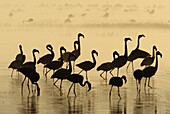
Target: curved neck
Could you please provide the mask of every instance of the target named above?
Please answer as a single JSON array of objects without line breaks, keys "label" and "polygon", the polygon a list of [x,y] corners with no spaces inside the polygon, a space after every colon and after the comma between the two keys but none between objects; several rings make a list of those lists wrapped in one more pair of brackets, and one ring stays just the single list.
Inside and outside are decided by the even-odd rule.
[{"label": "curved neck", "polygon": [[79,54],[81,50],[80,43],[80,37],[78,37],[78,48]]},{"label": "curved neck", "polygon": [[63,62],[63,56],[62,49],[60,49],[60,52],[61,62]]},{"label": "curved neck", "polygon": [[49,49],[49,50],[54,57],[54,53],[52,49]]},{"label": "curved neck", "polygon": [[33,57],[34,61],[33,61],[35,65],[36,63],[36,59],[35,52],[33,52]]},{"label": "curved neck", "polygon": [[155,58],[155,53],[154,55],[155,49],[153,47],[152,54],[152,58]]},{"label": "curved neck", "polygon": [[127,43],[127,41],[125,41],[125,42],[125,49],[124,56],[126,56],[127,58],[128,54]]},{"label": "curved neck", "polygon": [[20,49],[20,54],[24,55],[23,54],[23,51],[21,47]]},{"label": "curved neck", "polygon": [[94,56],[94,53],[92,53],[93,64],[96,65],[96,60]]},{"label": "curved neck", "polygon": [[158,66],[158,55],[156,53],[156,60],[155,67],[157,70]]},{"label": "curved neck", "polygon": [[138,37],[137,45],[136,49],[139,49],[140,43],[140,38]]}]

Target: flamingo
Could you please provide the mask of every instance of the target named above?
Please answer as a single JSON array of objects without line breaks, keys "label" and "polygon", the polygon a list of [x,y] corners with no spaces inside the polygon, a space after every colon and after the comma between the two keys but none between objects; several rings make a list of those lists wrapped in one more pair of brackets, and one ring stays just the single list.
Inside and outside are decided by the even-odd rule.
[{"label": "flamingo", "polygon": [[58,88],[56,85],[56,82],[60,79],[61,80],[60,85],[59,91],[60,89],[61,91],[62,86],[62,82],[63,80],[68,78],[68,75],[69,77],[72,72],[72,70],[71,59],[70,61],[71,57],[75,57],[73,56],[75,55],[71,54],[69,56],[69,69],[67,69],[61,68],[54,73],[51,77],[53,79],[57,78],[57,79],[54,83],[54,85]]},{"label": "flamingo", "polygon": [[[107,80],[107,72],[113,69],[114,69],[114,60],[116,59],[116,55],[119,56],[119,55],[117,51],[114,51],[113,54],[113,61],[112,62],[108,62],[102,63],[99,67],[98,65],[97,71],[103,70],[101,71],[104,71],[99,75],[105,80]],[[105,72],[106,72],[106,74],[105,78],[101,75]]]},{"label": "flamingo", "polygon": [[[64,53],[63,58],[63,59],[67,64],[68,62],[68,57],[70,53],[74,54],[76,56],[72,58],[71,57],[71,61],[73,61],[73,69],[74,71],[75,61],[80,55],[81,53],[81,51],[80,38],[84,38],[84,35],[81,33],[79,33],[78,36],[78,40],[74,42],[74,50],[72,52],[68,52]],[[78,49],[76,48],[76,44],[78,44]],[[61,59],[60,57],[59,59]]]},{"label": "flamingo", "polygon": [[96,66],[96,60],[94,55],[95,53],[98,57],[98,52],[96,50],[92,50],[91,55],[92,53],[93,62],[89,61],[85,61],[80,63],[75,66],[80,67],[78,68],[82,69],[79,73],[79,74],[83,71],[85,71],[86,73],[86,80],[88,80],[87,73],[87,71],[91,70],[92,69]]},{"label": "flamingo", "polygon": [[[138,69],[134,71],[133,74],[133,75],[136,80],[137,91],[139,91],[140,93],[141,85],[141,79],[142,79],[144,75],[143,70]],[[138,83],[140,86],[138,88]]]},{"label": "flamingo", "polygon": [[111,85],[111,87],[109,95],[111,96],[111,94],[113,86],[117,86],[118,88],[118,95],[120,98],[121,100],[120,92],[119,91],[119,87],[122,87],[123,83],[123,79],[124,80],[126,84],[126,81],[127,83],[126,76],[123,75],[122,77],[112,77],[109,82],[109,85]]},{"label": "flamingo", "polygon": [[157,49],[155,45],[153,47],[152,53],[152,57],[150,56],[146,57],[141,63],[140,66],[149,66],[154,62],[155,56],[155,51],[157,51]]},{"label": "flamingo", "polygon": [[147,52],[139,49],[140,44],[140,40],[143,36],[144,37],[146,36],[142,34],[140,35],[138,35],[137,46],[135,50],[132,50],[132,51],[128,57],[129,64],[128,65],[126,69],[127,70],[131,62],[132,64],[132,68],[134,71],[133,62],[133,61],[139,58],[146,58],[146,57],[151,55]]},{"label": "flamingo", "polygon": [[39,73],[36,72],[35,68],[29,67],[21,67],[23,68],[19,68],[18,71],[22,73],[24,76],[25,74],[25,77],[22,83],[22,87],[21,92],[23,95],[23,85],[26,78],[27,76],[28,80],[28,83],[27,84],[29,92],[30,93],[29,85],[29,81],[30,79],[31,83],[37,86],[37,94],[39,97],[40,93],[40,88],[38,84],[39,83],[37,83],[40,78]]},{"label": "flamingo", "polygon": [[[37,62],[37,64],[42,63],[44,65],[48,64],[49,63],[53,60],[54,56],[53,47],[49,44],[47,45],[46,46],[47,50],[51,51],[50,52],[50,54],[47,54],[41,57]],[[44,70],[45,70],[43,67],[43,72],[44,74]]]},{"label": "flamingo", "polygon": [[60,61],[58,60],[52,61],[44,66],[45,68],[49,68],[49,70],[44,74],[47,75],[47,73],[51,70],[55,71],[56,70],[60,68],[61,66],[62,68],[63,62],[63,52],[61,51],[65,51],[66,53],[66,49],[62,46],[60,48],[60,52],[61,60]]},{"label": "flamingo", "polygon": [[23,54],[22,45],[19,45],[20,53],[16,55],[16,56],[15,60],[11,62],[8,68],[12,68],[11,78],[13,75],[13,71],[19,69],[23,64],[26,58],[27,57]]},{"label": "flamingo", "polygon": [[84,77],[82,75],[78,74],[71,74],[68,78],[69,81],[73,83],[72,84],[69,89],[67,97],[68,96],[69,96],[70,91],[73,85],[74,85],[74,90],[73,90],[76,97],[75,87],[75,84],[78,83],[83,87],[87,84],[89,89],[87,90],[90,91],[91,89],[91,83],[89,81],[85,81],[83,85],[83,83]]},{"label": "flamingo", "polygon": [[127,45],[127,41],[132,41],[131,38],[126,38],[124,39],[125,43],[125,48],[124,55],[120,56],[116,59],[115,58],[114,65],[116,69],[117,67],[117,78],[119,74],[119,68],[123,67],[127,62],[128,56],[128,50]]},{"label": "flamingo", "polygon": [[34,69],[36,66],[35,67],[36,63],[36,58],[35,54],[36,52],[39,53],[39,50],[35,49],[34,48],[32,52],[33,56],[33,59],[35,60],[27,62],[22,65],[22,67],[30,67]]},{"label": "flamingo", "polygon": [[155,66],[150,66],[143,69],[144,77],[146,78],[145,81],[145,86],[146,88],[146,84],[147,78],[149,78],[148,83],[148,87],[153,88],[149,85],[150,83],[150,78],[155,75],[156,71],[157,73],[158,65],[158,56],[159,54],[162,59],[162,55],[158,50],[156,53],[156,61]]},{"label": "flamingo", "polygon": [[27,57],[23,54],[22,45],[19,45],[20,53],[18,54],[17,55],[15,59],[15,60],[20,61],[23,63],[24,63],[24,62],[26,58]]}]

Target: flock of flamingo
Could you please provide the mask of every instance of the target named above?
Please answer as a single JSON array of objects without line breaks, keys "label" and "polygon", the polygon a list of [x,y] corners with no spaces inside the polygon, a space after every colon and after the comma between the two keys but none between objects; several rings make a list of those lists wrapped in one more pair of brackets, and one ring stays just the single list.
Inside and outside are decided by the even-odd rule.
[{"label": "flock of flamingo", "polygon": [[[40,57],[38,61],[37,62],[35,53],[39,53],[39,50],[35,49],[34,48],[32,52],[34,60],[33,61],[25,62],[26,58],[26,57],[23,53],[22,47],[23,46],[19,45],[20,52],[16,57],[14,61],[12,61],[8,68],[12,68],[11,78],[13,75],[13,71],[16,70],[19,74],[19,72],[23,74],[25,77],[22,83],[21,89],[21,93],[23,93],[23,86],[26,79],[27,77],[28,79],[28,84],[27,84],[29,92],[30,94],[29,81],[30,80],[32,84],[36,85],[37,89],[37,94],[39,97],[40,93],[40,88],[38,84],[38,82],[40,78],[39,74],[36,69],[36,64],[43,64],[43,73],[47,80],[47,74],[53,69],[53,73],[51,77],[53,80],[56,79],[56,81],[53,81],[55,87],[56,86],[60,91],[62,88],[62,81],[65,80],[72,82],[67,95],[68,97],[72,86],[74,86],[73,91],[76,97],[75,86],[78,82],[81,86],[85,86],[87,84],[88,88],[87,92],[91,90],[91,83],[89,82],[87,72],[94,68],[95,68],[96,64],[96,56],[98,56],[98,52],[96,50],[92,50],[91,53],[93,61],[84,61],[80,63],[75,65],[75,62],[77,59],[81,54],[81,52],[80,39],[85,37],[82,33],[78,33],[78,40],[74,41],[74,50],[71,52],[66,51],[66,50],[62,45],[60,48],[60,56],[57,60],[53,60],[55,55],[54,50],[53,52],[53,47],[49,44],[45,47],[51,52],[41,57]],[[124,41],[125,45],[124,49],[124,53],[125,54],[121,55],[116,51],[113,52],[113,61],[103,63],[97,67],[97,71],[101,71],[103,72],[99,75],[104,79],[102,80],[107,80],[107,72],[109,72],[112,76],[110,79],[109,84],[111,87],[109,94],[111,97],[112,87],[114,86],[118,87],[118,96],[121,98],[120,94],[119,89],[123,84],[123,80],[127,82],[126,76],[125,75],[121,76],[119,76],[119,69],[123,67],[128,62],[129,62],[126,71],[131,63],[132,64],[133,74],[134,78],[136,79],[137,91],[140,92],[141,84],[141,80],[144,76],[145,80],[144,86],[146,87],[146,82],[148,78],[148,87],[152,88],[150,85],[150,78],[156,74],[158,67],[158,56],[162,57],[162,55],[158,50],[157,52],[157,48],[154,44],[153,48],[152,55],[147,52],[143,50],[139,49],[140,43],[140,38],[145,37],[142,33],[141,35],[138,35],[137,46],[134,50],[133,49],[129,55],[128,54],[128,47],[127,42],[132,41],[131,38],[125,38]],[[143,59],[140,66],[145,66],[144,69],[138,69],[134,70],[133,61],[140,58]],[[77,67],[81,69],[82,70],[78,73],[74,73],[75,67]],[[84,76],[80,74],[83,70],[84,71],[86,72],[86,79],[84,82]],[[117,69],[117,74],[115,75],[114,76],[112,72],[116,67]],[[58,80],[61,80],[59,88],[56,84]],[[66,64],[66,68],[62,66],[65,62]],[[104,78],[103,73],[106,73],[105,77]],[[151,65],[155,62],[155,65]],[[73,66],[72,64],[73,61]]]}]

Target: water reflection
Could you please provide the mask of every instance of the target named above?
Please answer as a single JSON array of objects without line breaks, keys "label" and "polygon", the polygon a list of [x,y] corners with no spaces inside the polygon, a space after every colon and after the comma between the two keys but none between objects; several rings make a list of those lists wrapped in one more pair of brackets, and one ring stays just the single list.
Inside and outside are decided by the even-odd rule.
[{"label": "water reflection", "polygon": [[29,113],[34,114],[38,114],[39,113],[38,106],[39,101],[38,97],[34,96],[27,96],[29,97],[24,97],[26,98],[22,97],[21,104],[23,106],[19,107],[22,109],[19,109],[20,113],[29,114]]},{"label": "water reflection", "polygon": [[76,97],[68,97],[68,114],[82,114],[83,112],[83,106],[79,101],[78,103]]}]

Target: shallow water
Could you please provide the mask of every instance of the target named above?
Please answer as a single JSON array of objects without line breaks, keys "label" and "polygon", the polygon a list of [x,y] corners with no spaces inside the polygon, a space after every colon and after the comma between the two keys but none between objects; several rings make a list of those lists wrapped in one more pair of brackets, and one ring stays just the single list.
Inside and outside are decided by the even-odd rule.
[{"label": "shallow water", "polygon": [[[167,41],[170,36],[167,28],[141,27],[95,27],[81,27],[67,26],[65,27],[43,28],[38,28],[26,27],[25,29],[19,28],[1,31],[1,34],[4,38],[0,46],[3,51],[0,62],[0,88],[0,112],[4,114],[7,113],[41,113],[39,114],[53,113],[68,114],[66,113],[87,114],[101,114],[105,113],[118,114],[154,114],[170,113],[170,104],[169,75],[169,65],[165,64],[169,62],[169,51],[165,45],[169,45]],[[136,45],[137,36],[142,33],[146,35],[147,38],[141,39],[141,48],[150,52],[153,45],[156,45],[163,54],[163,58],[159,62],[159,68],[155,76],[151,80],[151,85],[153,89],[143,87],[144,83],[144,78],[142,81],[142,86],[141,91],[138,95],[136,88],[136,83],[133,77],[131,67],[129,69],[126,73],[125,66],[120,70],[120,75],[126,75],[127,79],[127,83],[120,90],[122,99],[119,99],[116,86],[113,88],[111,98],[109,99],[110,86],[107,84],[111,76],[109,73],[107,82],[102,80],[103,79],[99,76],[100,72],[98,72],[94,69],[88,73],[90,81],[92,85],[92,90],[86,93],[87,87],[82,88],[79,84],[76,88],[77,97],[76,98],[71,90],[70,98],[66,96],[71,83],[67,81],[63,82],[62,94],[57,88],[53,86],[53,80],[49,79],[52,73],[49,73],[47,81],[42,74],[42,65],[37,65],[37,70],[40,74],[41,78],[38,83],[39,83],[41,90],[40,96],[36,96],[36,92],[29,94],[28,91],[26,82],[24,86],[24,94],[21,96],[21,83],[24,78],[22,74],[17,75],[14,71],[14,78],[10,78],[11,70],[7,68],[10,63],[18,52],[18,45],[22,43],[24,52],[27,56],[27,61],[32,60],[31,50],[35,48],[39,49],[41,54],[37,55],[37,59],[48,52],[45,48],[45,44],[51,43],[53,46],[56,54],[55,59],[59,58],[59,47],[63,45],[70,51],[73,49],[73,41],[77,39],[78,32],[82,32],[85,36],[85,38],[81,39],[82,53],[80,57],[76,62],[77,63],[86,60],[91,60],[91,56],[90,53],[92,49],[96,49],[99,53],[97,60],[97,66],[106,61],[112,61],[112,51],[117,50],[120,54],[124,54],[124,45],[123,41],[125,37],[131,37],[133,41],[128,43],[129,53]],[[139,65],[142,60],[137,60],[135,63],[135,68],[140,68]],[[76,72],[80,72],[80,69],[76,68]],[[114,70],[113,74],[116,74],[116,70]],[[81,75],[85,75],[84,71]]]}]

